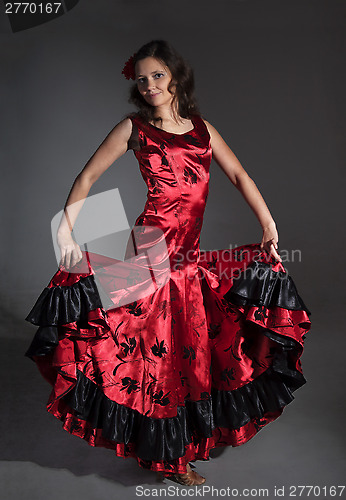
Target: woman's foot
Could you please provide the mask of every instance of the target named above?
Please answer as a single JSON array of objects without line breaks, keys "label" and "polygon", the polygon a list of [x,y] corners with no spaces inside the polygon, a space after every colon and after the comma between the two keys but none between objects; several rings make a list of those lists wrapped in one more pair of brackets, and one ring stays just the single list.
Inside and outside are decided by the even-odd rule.
[{"label": "woman's foot", "polygon": [[187,473],[175,473],[169,476],[170,479],[172,479],[180,484],[188,486],[199,485],[205,483],[206,479],[195,471],[192,470],[189,464],[187,464]]}]

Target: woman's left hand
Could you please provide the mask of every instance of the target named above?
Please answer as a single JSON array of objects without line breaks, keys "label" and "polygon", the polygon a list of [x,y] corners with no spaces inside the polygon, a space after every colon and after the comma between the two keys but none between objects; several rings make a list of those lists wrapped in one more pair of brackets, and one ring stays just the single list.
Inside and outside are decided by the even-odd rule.
[{"label": "woman's left hand", "polygon": [[282,262],[281,258],[277,251],[278,247],[278,234],[275,223],[274,221],[264,228],[263,229],[263,235],[262,240],[260,246],[261,249],[266,251],[270,255],[274,257],[278,261]]}]

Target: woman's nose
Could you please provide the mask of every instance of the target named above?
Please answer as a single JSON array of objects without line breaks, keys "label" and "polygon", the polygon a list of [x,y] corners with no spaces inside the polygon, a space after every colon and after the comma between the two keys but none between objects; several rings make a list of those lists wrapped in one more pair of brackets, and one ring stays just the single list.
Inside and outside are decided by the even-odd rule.
[{"label": "woman's nose", "polygon": [[155,88],[156,84],[155,86],[155,80],[151,79],[153,80],[148,79],[147,84],[147,90],[151,90],[151,89]]}]

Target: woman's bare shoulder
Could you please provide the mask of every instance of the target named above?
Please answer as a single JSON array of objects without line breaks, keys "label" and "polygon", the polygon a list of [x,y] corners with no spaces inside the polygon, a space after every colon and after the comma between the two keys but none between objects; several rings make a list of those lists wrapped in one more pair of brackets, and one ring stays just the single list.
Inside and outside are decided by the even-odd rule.
[{"label": "woman's bare shoulder", "polygon": [[109,133],[108,136],[111,139],[123,141],[128,141],[132,133],[132,121],[130,117],[126,116],[121,119],[113,128]]},{"label": "woman's bare shoulder", "polygon": [[203,120],[209,132],[212,142],[214,145],[214,147],[222,143],[224,143],[224,140],[222,134],[208,121],[203,118]]},{"label": "woman's bare shoulder", "polygon": [[206,126],[208,130],[210,135],[212,136],[213,134],[217,133],[217,131],[213,125],[208,121],[206,119],[202,117],[202,119]]},{"label": "woman's bare shoulder", "polygon": [[211,144],[213,151],[213,152],[216,156],[219,151],[221,153],[219,154],[224,154],[226,149],[228,152],[232,152],[231,151],[229,147],[226,143],[221,134],[211,123],[203,118],[204,123],[208,130],[211,140]]}]

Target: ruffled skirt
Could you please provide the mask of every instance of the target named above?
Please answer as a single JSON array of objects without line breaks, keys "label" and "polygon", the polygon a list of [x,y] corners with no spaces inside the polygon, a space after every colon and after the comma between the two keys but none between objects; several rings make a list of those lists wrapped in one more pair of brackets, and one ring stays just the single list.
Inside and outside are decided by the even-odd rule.
[{"label": "ruffled skirt", "polygon": [[265,426],[276,419],[294,398],[293,393],[306,382],[300,360],[303,350],[305,335],[310,328],[310,314],[284,266],[260,250],[259,244],[249,244],[230,250],[201,251],[196,267],[188,275],[183,268],[172,274],[165,284],[137,300],[117,306],[115,288],[120,285],[137,286],[129,268],[112,266],[117,260],[83,251],[83,259],[70,272],[60,267],[40,296],[25,320],[39,327],[25,354],[36,363],[42,375],[53,386],[47,404],[47,411],[62,421],[63,429],[87,441],[89,445],[113,449],[118,457],[134,457],[142,468],[168,473],[185,473],[187,463],[197,460],[208,460],[210,449],[222,446],[238,446],[247,442]]}]

